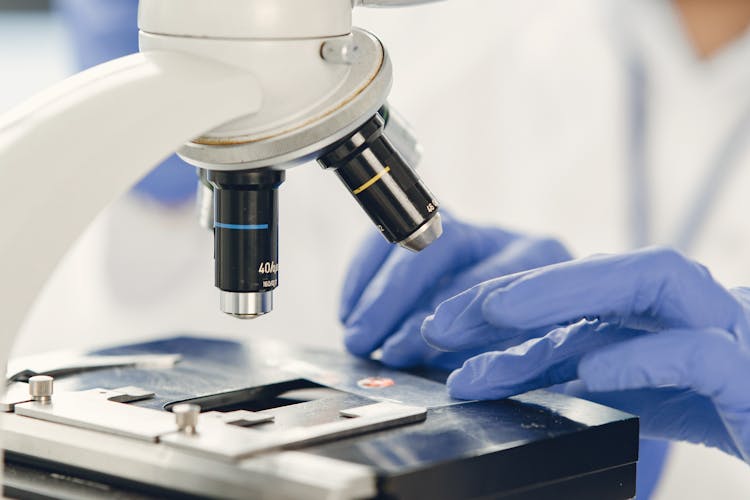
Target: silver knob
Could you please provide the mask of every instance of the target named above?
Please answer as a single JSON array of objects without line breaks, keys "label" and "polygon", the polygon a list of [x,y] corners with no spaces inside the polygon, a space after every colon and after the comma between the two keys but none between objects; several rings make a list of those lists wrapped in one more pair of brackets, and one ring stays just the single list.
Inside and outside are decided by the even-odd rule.
[{"label": "silver knob", "polygon": [[352,35],[344,37],[335,38],[324,43],[321,47],[321,55],[323,59],[330,63],[337,64],[353,65],[359,60],[361,52]]},{"label": "silver knob", "polygon": [[201,409],[200,405],[184,403],[173,406],[172,411],[175,416],[175,420],[179,431],[188,434],[195,434],[197,429],[198,419]]},{"label": "silver knob", "polygon": [[34,376],[29,379],[29,393],[33,400],[42,403],[49,403],[53,394],[53,377],[44,375],[37,375],[39,376]]}]

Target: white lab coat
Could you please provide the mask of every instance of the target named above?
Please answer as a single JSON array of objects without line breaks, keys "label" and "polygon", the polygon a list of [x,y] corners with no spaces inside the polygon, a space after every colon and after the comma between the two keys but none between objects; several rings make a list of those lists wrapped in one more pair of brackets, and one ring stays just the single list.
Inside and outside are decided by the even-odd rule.
[{"label": "white lab coat", "polygon": [[[355,19],[379,35],[391,52],[396,75],[391,103],[413,123],[426,150],[419,172],[444,206],[469,219],[488,221],[530,232],[561,237],[577,255],[627,250],[629,196],[627,94],[623,64],[606,23],[602,0],[459,0],[417,8],[359,11]],[[104,213],[66,259],[46,289],[23,332],[18,350],[28,352],[43,335],[47,347],[128,341],[177,331],[208,332],[229,336],[267,336],[338,348],[341,333],[336,318],[339,290],[358,240],[372,227],[334,175],[310,164],[290,172],[281,191],[280,285],[273,314],[252,322],[239,322],[218,313],[218,296],[213,288],[211,236],[194,225],[191,210],[159,210],[131,197],[119,201]],[[739,113],[750,107],[750,62],[736,62],[750,55],[750,37],[732,47],[709,65],[697,66],[675,33],[679,24],[645,5],[644,0],[631,0],[645,9],[635,13],[644,30],[635,38],[647,48],[646,64],[653,69],[649,174],[653,199],[654,243],[669,244],[688,201],[703,180],[707,162]],[[746,219],[750,186],[750,150],[748,146],[691,256],[707,265],[726,285],[750,284],[750,224]],[[726,72],[719,65],[744,66]],[[704,464],[700,484],[708,484]],[[702,491],[693,483],[691,493]]]}]

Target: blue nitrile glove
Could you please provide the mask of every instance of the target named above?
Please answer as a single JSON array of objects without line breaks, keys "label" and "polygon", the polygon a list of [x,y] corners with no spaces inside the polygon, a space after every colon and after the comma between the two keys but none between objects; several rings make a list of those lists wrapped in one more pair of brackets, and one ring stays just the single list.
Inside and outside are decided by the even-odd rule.
[{"label": "blue nitrile glove", "polygon": [[[444,235],[429,247],[417,254],[389,244],[378,234],[372,234],[366,241],[350,267],[341,302],[340,318],[346,329],[345,343],[350,352],[359,356],[367,356],[382,347],[382,362],[393,367],[408,367],[422,365],[446,369],[457,368],[468,357],[486,350],[486,345],[470,346],[458,353],[443,353],[428,346],[420,334],[421,324],[440,302],[489,278],[566,260],[571,257],[566,249],[556,240],[529,237],[495,228],[472,225],[460,221],[447,214],[443,214]],[[505,342],[494,347],[504,348]]]},{"label": "blue nitrile glove", "polygon": [[[69,29],[79,68],[84,69],[138,51],[137,0],[57,0],[54,5]],[[174,154],[144,178],[133,189],[138,194],[167,205],[177,205],[192,199],[196,191],[197,179],[194,168],[188,166]],[[102,126],[106,126],[106,120],[117,120],[116,116],[103,118]],[[129,144],[122,147],[138,147],[137,145]]]},{"label": "blue nitrile glove", "polygon": [[519,329],[534,333],[546,328],[549,333],[503,351],[485,353],[470,359],[449,377],[450,393],[459,398],[495,399],[577,379],[581,381],[567,391],[641,416],[641,435],[706,444],[746,460],[750,457],[750,365],[748,307],[750,303],[750,289],[727,290],[713,279],[707,269],[670,249],[647,249],[621,255],[599,256],[554,265],[484,282],[440,304],[421,329],[429,343],[443,349],[460,350],[483,343],[490,346],[511,336],[518,337]]}]

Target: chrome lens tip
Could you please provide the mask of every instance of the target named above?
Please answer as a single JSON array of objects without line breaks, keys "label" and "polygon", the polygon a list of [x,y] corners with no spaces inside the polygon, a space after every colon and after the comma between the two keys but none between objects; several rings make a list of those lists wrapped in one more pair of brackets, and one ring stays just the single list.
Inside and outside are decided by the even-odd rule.
[{"label": "chrome lens tip", "polygon": [[438,213],[414,232],[407,238],[399,243],[400,246],[414,252],[420,252],[426,248],[441,236],[443,231],[441,215]]},{"label": "chrome lens tip", "polygon": [[220,290],[220,307],[222,312],[239,319],[254,319],[264,315],[272,311],[273,307],[273,292],[232,292]]}]

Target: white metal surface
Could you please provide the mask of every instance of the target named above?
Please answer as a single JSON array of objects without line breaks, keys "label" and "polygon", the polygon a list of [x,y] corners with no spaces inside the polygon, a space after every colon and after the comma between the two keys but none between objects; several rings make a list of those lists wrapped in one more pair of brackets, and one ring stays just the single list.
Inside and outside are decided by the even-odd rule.
[{"label": "white metal surface", "polygon": [[[294,449],[374,431],[422,421],[426,418],[427,408],[385,402],[381,402],[341,411],[341,416],[346,418],[306,427],[299,427],[277,431],[260,431],[245,427],[229,425],[211,415],[201,416],[198,422],[198,433],[171,433],[160,436],[160,441],[166,445],[188,450],[220,460],[231,461],[290,449]],[[17,404],[16,409],[24,406]]]},{"label": "white metal surface", "polygon": [[102,389],[93,389],[87,391],[62,393],[54,396],[50,402],[45,403],[34,401],[15,405],[15,413],[24,416],[63,424],[69,427],[82,427],[105,433],[119,435],[133,439],[155,442],[164,434],[175,432],[179,429],[174,415],[166,412],[111,401],[121,393]]},{"label": "white metal surface", "polygon": [[46,457],[50,460],[156,486],[214,498],[313,499],[337,500],[373,497],[376,493],[375,479],[368,467],[298,452],[281,452],[233,463],[218,462],[191,452],[146,441],[133,439],[11,414],[2,414],[1,418],[5,448],[12,452]]},{"label": "white metal surface", "polygon": [[16,404],[30,401],[32,398],[29,392],[28,384],[21,382],[14,382],[6,386],[5,392],[0,400],[0,412],[13,412]]},{"label": "white metal surface", "polygon": [[351,0],[140,0],[139,29],[150,33],[194,37],[272,39],[318,38],[345,35],[351,31]]},{"label": "white metal surface", "polygon": [[[82,468],[149,485],[214,497],[300,498],[303,491],[305,498],[360,498],[373,496],[375,492],[374,471],[367,467],[309,454],[290,454],[283,450],[424,420],[427,409],[385,402],[376,403],[340,411],[342,419],[312,426],[262,432],[247,427],[273,421],[273,416],[245,411],[200,413],[200,406],[193,404],[179,404],[173,407],[174,414],[122,403],[152,397],[154,393],[131,387],[113,390],[93,389],[77,392],[62,392],[46,402],[31,401],[17,404],[14,413],[1,416],[6,448],[12,452]],[[274,489],[267,488],[268,479],[274,480]],[[289,468],[278,469],[281,464]]]}]

